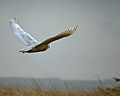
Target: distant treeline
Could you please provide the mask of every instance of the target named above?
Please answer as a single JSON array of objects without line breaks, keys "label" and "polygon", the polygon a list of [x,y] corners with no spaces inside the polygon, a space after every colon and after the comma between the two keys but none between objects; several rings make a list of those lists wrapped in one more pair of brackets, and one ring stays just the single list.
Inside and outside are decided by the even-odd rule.
[{"label": "distant treeline", "polygon": [[[87,80],[64,80],[57,78],[48,78],[44,79],[36,78],[31,78],[15,77],[0,77],[0,84],[1,88],[3,86],[8,86],[14,88],[19,87],[32,88],[34,85],[41,89],[54,88],[60,90],[64,90],[65,87],[67,87],[72,90],[74,88],[79,88],[77,89],[86,88],[94,88],[98,86],[107,86],[105,85],[110,86],[108,85],[116,86],[116,82],[113,79],[109,80],[104,80],[100,82],[98,79],[98,81],[96,80],[97,81]],[[118,86],[118,83],[117,84]]]}]

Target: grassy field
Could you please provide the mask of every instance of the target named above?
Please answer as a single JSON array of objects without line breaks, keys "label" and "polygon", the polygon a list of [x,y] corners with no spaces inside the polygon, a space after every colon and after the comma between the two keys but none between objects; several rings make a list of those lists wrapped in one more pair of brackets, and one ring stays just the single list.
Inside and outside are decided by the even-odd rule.
[{"label": "grassy field", "polygon": [[[65,84],[65,90],[63,91],[57,91],[56,89],[52,88],[46,89],[48,90],[43,90],[39,88],[39,85],[38,87],[34,81],[34,85],[32,85],[32,88],[18,88],[20,87],[14,88],[4,87],[0,87],[0,96],[120,96],[120,86],[113,87],[109,87],[103,88],[99,87],[95,89],[90,91],[90,90],[85,89],[81,90],[79,90],[75,88],[73,89],[75,90],[70,91],[70,90]],[[117,83],[119,80],[115,78]]]},{"label": "grassy field", "polygon": [[67,89],[63,92],[57,91],[54,89],[46,91],[45,91],[38,89],[34,88],[36,89],[29,89],[25,88],[21,89],[17,88],[16,89],[7,87],[1,88],[0,89],[0,96],[120,96],[120,87],[118,86],[119,87],[112,88],[108,88],[102,89],[104,88],[98,88],[98,91],[94,91],[84,90],[81,91],[76,89],[72,91],[71,91],[68,89]]},{"label": "grassy field", "polygon": [[71,91],[67,90],[63,92],[59,92],[55,90],[44,91],[36,89],[35,90],[33,89],[34,90],[26,89],[22,88],[24,89],[17,89],[19,88],[14,89],[10,88],[0,88],[0,96],[120,96],[120,87],[116,87],[114,88],[105,88],[107,89],[98,88],[98,91],[89,91],[85,90],[87,91],[83,90],[85,91],[80,91],[76,89],[77,90]]}]

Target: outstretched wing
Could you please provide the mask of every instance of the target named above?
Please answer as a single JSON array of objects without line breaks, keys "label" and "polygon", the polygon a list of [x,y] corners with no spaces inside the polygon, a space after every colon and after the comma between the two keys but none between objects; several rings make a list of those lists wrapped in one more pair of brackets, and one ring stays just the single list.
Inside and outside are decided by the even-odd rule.
[{"label": "outstretched wing", "polygon": [[[48,44],[56,40],[58,40],[64,37],[70,36],[72,34],[76,31],[78,26],[74,26],[72,27],[67,30],[66,30],[63,32],[57,35],[46,40],[41,43],[42,44]],[[39,45],[38,44],[38,46],[39,46]]]},{"label": "outstretched wing", "polygon": [[37,42],[38,41],[34,39],[31,35],[26,32],[15,22],[13,18],[10,18],[9,21],[12,29],[14,33],[22,42],[28,46],[29,46]]}]

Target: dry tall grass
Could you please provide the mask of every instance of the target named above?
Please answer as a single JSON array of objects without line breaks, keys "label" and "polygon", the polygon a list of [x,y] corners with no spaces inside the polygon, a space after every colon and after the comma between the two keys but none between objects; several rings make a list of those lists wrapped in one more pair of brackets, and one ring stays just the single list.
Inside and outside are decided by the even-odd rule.
[{"label": "dry tall grass", "polygon": [[73,89],[75,90],[70,91],[70,90],[66,85],[65,83],[65,90],[63,91],[57,91],[56,89],[52,88],[51,88],[48,90],[44,90],[40,89],[40,88],[34,80],[34,86],[33,84],[32,88],[28,89],[29,88],[17,88],[1,87],[0,90],[0,96],[120,96],[120,86],[115,87],[111,88],[112,87],[102,88],[98,87],[97,90],[90,91],[88,90],[83,89],[85,90],[79,90],[75,88]]},{"label": "dry tall grass", "polygon": [[67,90],[63,92],[59,92],[55,90],[44,91],[38,90],[34,89],[36,90],[24,89],[19,89],[5,88],[0,88],[0,96],[120,96],[120,87],[115,87],[117,88],[105,88],[107,89],[97,88],[99,89],[98,92],[96,91],[91,92],[93,91],[81,91],[75,90],[71,92],[72,91]]}]

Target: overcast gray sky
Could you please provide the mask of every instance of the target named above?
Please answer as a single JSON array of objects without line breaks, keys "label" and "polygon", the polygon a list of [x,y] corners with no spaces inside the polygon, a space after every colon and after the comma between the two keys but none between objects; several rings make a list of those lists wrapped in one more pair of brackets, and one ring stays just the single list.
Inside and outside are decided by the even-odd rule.
[{"label": "overcast gray sky", "polygon": [[[97,73],[101,79],[111,78],[114,76],[120,76],[119,72],[120,68],[120,0],[0,0],[0,34],[1,32],[0,39],[0,77],[5,76],[28,77],[34,77],[47,78],[51,77],[65,79],[77,79],[81,80],[90,79],[96,79],[95,76]],[[70,37],[51,43],[51,48],[46,51],[42,53],[28,54],[23,54],[19,53],[19,50],[26,47],[23,43],[18,40],[11,30],[9,24],[8,20],[10,16],[18,18],[20,22],[20,25],[29,33],[39,41],[42,41],[63,31],[74,25],[79,25],[79,27],[75,34]]]}]

